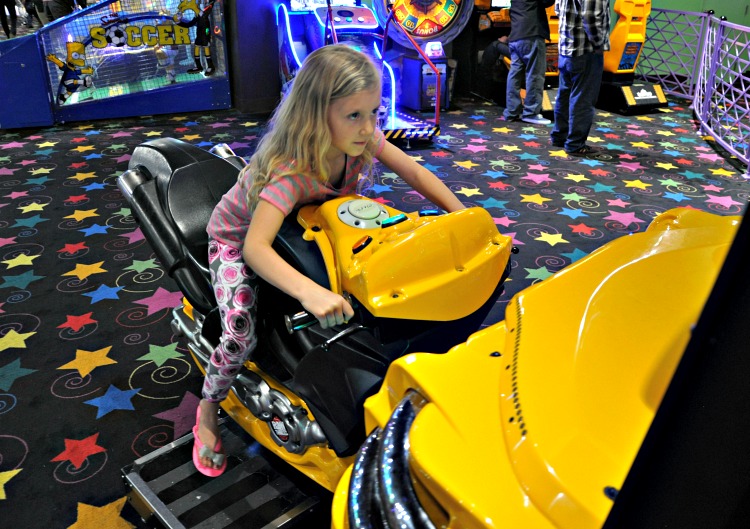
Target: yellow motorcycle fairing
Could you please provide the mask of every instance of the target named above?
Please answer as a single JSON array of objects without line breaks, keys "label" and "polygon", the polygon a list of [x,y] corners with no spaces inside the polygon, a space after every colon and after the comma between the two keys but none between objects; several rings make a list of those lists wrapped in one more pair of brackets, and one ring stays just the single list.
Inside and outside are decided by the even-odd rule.
[{"label": "yellow motorcycle fairing", "polygon": [[[270,435],[270,426],[267,422],[256,417],[240,400],[234,392],[230,391],[227,397],[219,406],[242,428],[264,447],[326,489],[333,491],[346,468],[352,463],[353,457],[341,458],[332,450],[326,446],[320,445],[310,447],[302,454],[291,453],[276,443]],[[284,394],[293,406],[303,407],[307,412],[309,419],[314,420],[313,414],[304,402],[296,395],[267,375],[253,362],[248,361],[243,365],[249,370],[259,375],[271,388]],[[189,342],[188,347],[195,363],[205,376],[205,370],[199,356],[194,353]],[[192,308],[185,298],[183,301],[185,314],[192,317]]]},{"label": "yellow motorcycle fairing", "polygon": [[[499,233],[492,218],[486,210],[476,207],[436,216],[421,216],[417,213],[404,213],[369,199],[357,196],[344,196],[326,202],[319,206],[305,206],[299,211],[298,220],[305,229],[305,239],[316,241],[328,269],[331,288],[334,292],[350,294],[375,317],[441,321],[454,320],[472,313],[486,301],[494,289],[487,286],[499,284],[509,259],[512,242],[510,238]],[[353,210],[358,226],[342,221],[344,215],[349,216]],[[397,217],[403,221],[386,227],[386,218]],[[370,238],[359,252],[353,251]]]},{"label": "yellow motorcycle fairing", "polygon": [[[365,402],[367,428],[384,427],[397,403],[410,391],[418,391],[427,401],[415,418],[408,436],[411,478],[420,501],[437,526],[454,529],[521,527],[525,529],[600,529],[613,505],[605,490],[620,490],[712,287],[741,218],[723,217],[688,209],[675,209],[658,216],[646,231],[616,239],[553,276],[516,294],[507,306],[505,320],[476,333],[444,355],[410,354],[392,363],[380,391]],[[348,470],[337,487],[333,509],[333,528],[347,528],[346,500],[349,482]]]}]

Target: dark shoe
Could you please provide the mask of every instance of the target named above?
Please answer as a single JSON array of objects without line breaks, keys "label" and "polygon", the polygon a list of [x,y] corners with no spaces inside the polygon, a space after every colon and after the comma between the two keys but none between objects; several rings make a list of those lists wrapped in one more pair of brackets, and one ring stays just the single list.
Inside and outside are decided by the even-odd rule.
[{"label": "dark shoe", "polygon": [[550,138],[549,141],[549,145],[554,146],[552,147],[564,148],[564,142],[561,142],[555,141]]},{"label": "dark shoe", "polygon": [[587,145],[584,146],[576,150],[568,152],[565,153],[571,156],[585,156],[596,153],[597,149]]},{"label": "dark shoe", "polygon": [[502,121],[516,122],[520,121],[521,118],[518,116],[507,117],[505,116],[501,116],[499,119]]}]

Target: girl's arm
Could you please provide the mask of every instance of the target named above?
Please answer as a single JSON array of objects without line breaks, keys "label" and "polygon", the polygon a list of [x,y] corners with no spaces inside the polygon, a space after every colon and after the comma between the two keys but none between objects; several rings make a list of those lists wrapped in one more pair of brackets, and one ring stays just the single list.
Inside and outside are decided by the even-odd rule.
[{"label": "girl's arm", "polygon": [[465,208],[453,192],[430,171],[419,164],[396,146],[386,141],[380,154],[377,156],[378,160],[408,183],[411,187],[433,203],[446,211],[450,212]]},{"label": "girl's arm", "polygon": [[292,267],[271,247],[284,219],[283,212],[265,200],[259,200],[255,210],[244,242],[243,257],[248,266],[266,281],[299,301],[306,310],[318,319],[323,328],[341,324],[349,320],[354,314],[352,307],[343,297],[319,285]]}]

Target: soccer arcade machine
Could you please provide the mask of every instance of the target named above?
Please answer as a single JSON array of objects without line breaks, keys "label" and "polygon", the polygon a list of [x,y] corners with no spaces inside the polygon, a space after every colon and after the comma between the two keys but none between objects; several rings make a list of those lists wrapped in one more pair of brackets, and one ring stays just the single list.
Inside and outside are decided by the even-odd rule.
[{"label": "soccer arcade machine", "polygon": [[20,39],[29,39],[29,47],[36,48],[26,60],[39,62],[39,72],[46,78],[34,82],[47,85],[44,101],[27,101],[27,105],[51,107],[52,122],[77,121],[227,108],[232,107],[226,63],[223,0],[105,0],[46,25],[36,33]]}]

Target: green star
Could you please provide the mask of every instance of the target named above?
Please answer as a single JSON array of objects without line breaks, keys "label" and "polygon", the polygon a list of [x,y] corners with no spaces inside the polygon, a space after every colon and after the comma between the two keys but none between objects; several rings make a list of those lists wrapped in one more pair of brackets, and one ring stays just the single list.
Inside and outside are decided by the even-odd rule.
[{"label": "green star", "polygon": [[158,366],[160,367],[167,361],[174,358],[179,358],[185,356],[181,353],[177,352],[176,348],[178,343],[174,343],[167,346],[163,346],[149,345],[149,353],[137,359],[137,360],[152,361]]}]

